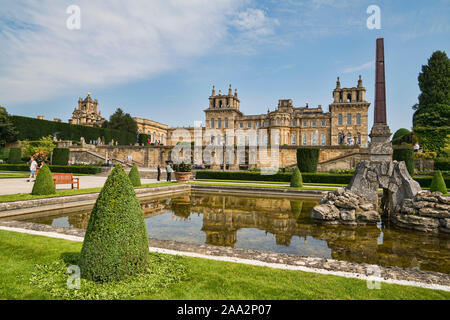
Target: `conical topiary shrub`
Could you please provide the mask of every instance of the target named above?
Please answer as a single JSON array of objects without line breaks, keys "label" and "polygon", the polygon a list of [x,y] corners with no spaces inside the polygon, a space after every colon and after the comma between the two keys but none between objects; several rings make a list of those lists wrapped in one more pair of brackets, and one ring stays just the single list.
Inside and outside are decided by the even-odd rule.
[{"label": "conical topiary shrub", "polygon": [[303,185],[302,176],[300,171],[298,167],[296,167],[294,172],[293,173],[291,177],[291,182],[290,186],[293,188],[299,188],[303,187]]},{"label": "conical topiary shrub", "polygon": [[32,190],[32,195],[49,195],[54,194],[57,192],[56,191],[51,171],[47,165],[43,165],[39,170],[37,177]]},{"label": "conical topiary shrub", "polygon": [[134,187],[139,187],[141,186],[141,182],[139,173],[138,169],[136,165],[133,165],[133,166],[130,172],[129,173],[129,178],[131,182]]},{"label": "conical topiary shrub", "polygon": [[444,194],[448,193],[447,192],[447,188],[441,172],[440,170],[436,171],[432,180],[431,186],[430,187],[430,191],[433,192],[440,192]]},{"label": "conical topiary shrub", "polygon": [[119,163],[110,174],[101,192],[91,213],[81,253],[80,262],[81,273],[83,278],[99,282],[107,282],[125,279],[129,276],[144,272],[148,266],[149,260],[149,247],[148,236],[141,206],[130,181],[121,165]]}]

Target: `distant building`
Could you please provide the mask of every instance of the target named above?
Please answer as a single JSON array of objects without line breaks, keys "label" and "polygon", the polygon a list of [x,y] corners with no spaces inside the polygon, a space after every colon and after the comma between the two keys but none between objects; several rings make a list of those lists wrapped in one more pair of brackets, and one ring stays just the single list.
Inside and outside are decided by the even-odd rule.
[{"label": "distant building", "polygon": [[158,142],[161,144],[166,145],[167,143],[168,125],[162,124],[158,122],[146,119],[138,118],[133,118],[136,122],[138,129],[139,133],[146,134],[150,136],[150,143],[154,143]]},{"label": "distant building", "polygon": [[104,123],[106,119],[101,116],[101,112],[98,109],[98,99],[92,100],[89,92],[85,99],[79,98],[78,103],[78,108],[75,108],[73,114],[72,119],[69,119],[69,123],[72,124],[82,125],[89,126],[100,126]]}]

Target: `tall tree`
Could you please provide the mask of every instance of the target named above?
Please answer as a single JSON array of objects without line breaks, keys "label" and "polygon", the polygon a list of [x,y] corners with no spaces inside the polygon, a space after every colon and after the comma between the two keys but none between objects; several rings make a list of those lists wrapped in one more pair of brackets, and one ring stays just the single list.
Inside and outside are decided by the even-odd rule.
[{"label": "tall tree", "polygon": [[0,106],[0,146],[4,146],[6,142],[11,142],[15,141],[17,134],[17,132],[12,121],[11,120],[8,113],[5,108]]},{"label": "tall tree", "polygon": [[414,127],[421,126],[430,126],[434,127],[449,126],[450,108],[450,60],[445,52],[437,51],[432,54],[427,65],[422,65],[422,71],[419,75],[418,79],[421,92],[419,99],[419,103],[412,108],[416,111],[414,115]]},{"label": "tall tree", "polygon": [[129,132],[137,135],[138,131],[138,128],[136,122],[131,116],[130,114],[126,113],[120,108],[118,108],[114,114],[110,116],[109,122],[105,122],[104,127],[112,129],[115,129]]}]

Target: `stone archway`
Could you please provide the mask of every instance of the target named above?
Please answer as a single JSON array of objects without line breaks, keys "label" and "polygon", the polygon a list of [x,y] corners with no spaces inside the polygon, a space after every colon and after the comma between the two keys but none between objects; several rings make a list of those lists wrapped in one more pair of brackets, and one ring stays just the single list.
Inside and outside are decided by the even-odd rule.
[{"label": "stone archway", "polygon": [[410,175],[404,162],[390,161],[363,161],[358,164],[352,180],[346,189],[365,198],[378,208],[378,194],[377,189],[383,188],[383,196],[381,202],[381,208],[384,214],[388,214],[395,211],[397,207],[401,205],[404,199],[413,199],[421,190],[420,186]]}]

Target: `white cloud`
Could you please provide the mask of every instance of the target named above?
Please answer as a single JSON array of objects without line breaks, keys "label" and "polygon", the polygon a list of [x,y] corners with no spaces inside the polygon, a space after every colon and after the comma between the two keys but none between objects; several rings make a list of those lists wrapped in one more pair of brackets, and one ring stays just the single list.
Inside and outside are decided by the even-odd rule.
[{"label": "white cloud", "polygon": [[[154,76],[182,66],[190,59],[206,54],[229,35],[229,21],[236,21],[238,30],[245,36],[264,36],[270,34],[274,21],[268,20],[264,12],[256,9],[249,9],[242,12],[246,0],[149,0],[145,1],[135,0],[91,0],[66,1],[43,0],[34,2],[18,0],[3,6],[0,15],[0,95],[3,104],[27,102],[47,99],[59,94],[86,89],[91,90]],[[66,21],[69,16],[66,12],[67,7],[75,2],[81,9],[81,30],[67,30]]]},{"label": "white cloud", "polygon": [[343,70],[344,75],[345,74],[352,73],[359,71],[365,70],[371,68],[375,66],[375,61],[373,60],[371,61],[370,61],[358,66],[349,67]]}]

